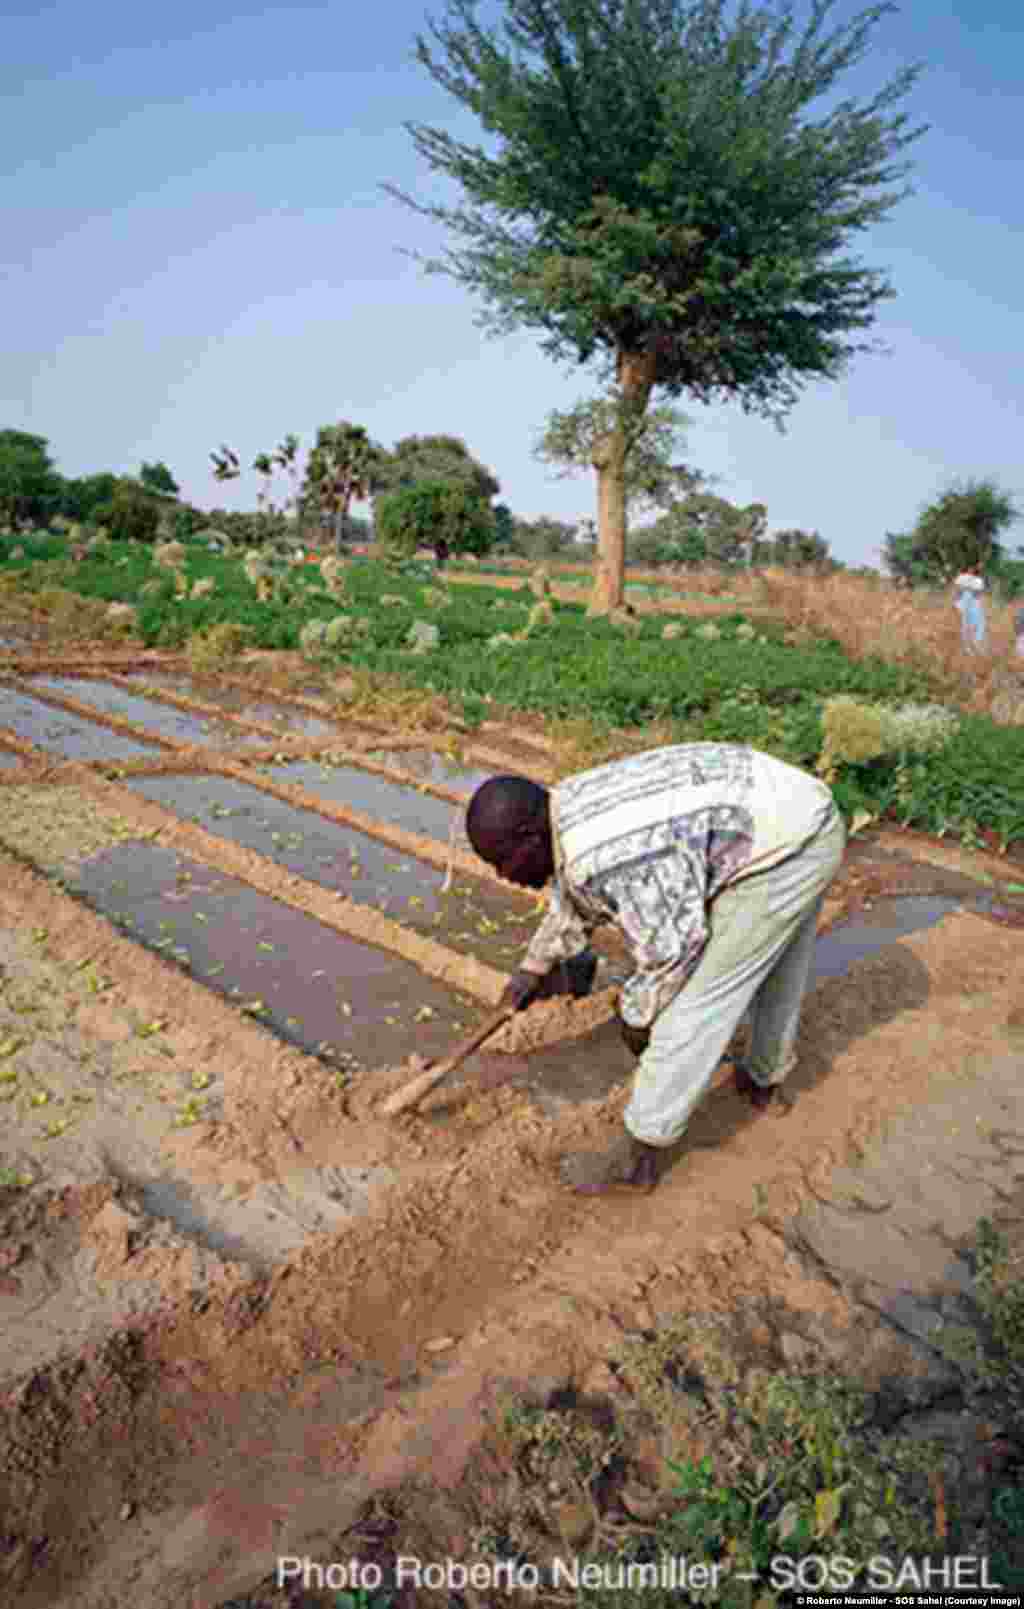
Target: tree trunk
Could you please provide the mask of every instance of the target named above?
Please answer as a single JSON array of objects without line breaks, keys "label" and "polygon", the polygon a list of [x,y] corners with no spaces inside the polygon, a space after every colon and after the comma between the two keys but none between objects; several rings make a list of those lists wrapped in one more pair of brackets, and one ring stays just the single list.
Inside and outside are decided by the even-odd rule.
[{"label": "tree trunk", "polygon": [[595,456],[598,481],[598,554],[594,584],[587,612],[589,616],[605,615],[622,606],[624,598],[625,543],[626,535],[625,446],[621,428],[604,440],[600,448],[600,457]]},{"label": "tree trunk", "polygon": [[[625,422],[620,420],[612,432],[595,445],[593,461],[598,481],[598,528],[596,576],[587,612],[589,616],[606,615],[623,605],[627,515],[626,484],[627,435]],[[656,358],[652,352],[619,352],[617,377],[620,397],[623,403],[642,414],[646,408],[654,382]]]}]

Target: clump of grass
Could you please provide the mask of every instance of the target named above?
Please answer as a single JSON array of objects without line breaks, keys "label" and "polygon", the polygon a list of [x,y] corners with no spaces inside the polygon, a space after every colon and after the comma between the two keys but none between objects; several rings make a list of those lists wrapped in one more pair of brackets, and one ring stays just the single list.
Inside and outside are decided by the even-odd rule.
[{"label": "clump of grass", "polygon": [[198,674],[225,666],[238,658],[250,640],[250,633],[244,626],[231,622],[223,622],[209,628],[205,631],[195,633],[189,638],[186,648],[186,654],[191,669]]},{"label": "clump of grass", "polygon": [[959,726],[956,716],[942,706],[909,704],[893,709],[861,701],[847,695],[838,695],[825,701],[823,716],[824,744],[815,770],[827,781],[834,781],[841,763],[859,765],[885,756],[904,757],[909,753],[926,754],[939,752],[949,742]]},{"label": "clump of grass", "polygon": [[611,726],[608,722],[584,715],[552,716],[545,722],[544,735],[555,757],[554,764],[557,779],[619,759],[627,755],[687,740],[682,723],[667,718],[647,723],[641,730],[625,730]]},{"label": "clump of grass", "polygon": [[299,631],[299,650],[306,658],[316,658],[323,652],[328,622],[322,619],[315,619],[306,622]]},{"label": "clump of grass", "polygon": [[120,630],[107,619],[107,605],[97,598],[86,597],[61,587],[47,586],[35,593],[33,601],[36,609],[47,617],[50,635],[55,641],[100,638],[119,634]]},{"label": "clump of grass", "polygon": [[404,731],[446,731],[459,724],[447,700],[431,689],[406,685],[397,675],[369,670],[364,666],[351,665],[347,673],[349,684],[344,701],[345,709],[358,713],[360,719]]}]

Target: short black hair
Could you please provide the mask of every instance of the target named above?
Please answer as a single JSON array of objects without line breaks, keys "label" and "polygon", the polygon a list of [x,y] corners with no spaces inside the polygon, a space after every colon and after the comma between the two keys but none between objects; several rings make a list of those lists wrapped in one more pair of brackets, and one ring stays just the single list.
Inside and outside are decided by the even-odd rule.
[{"label": "short black hair", "polygon": [[466,828],[470,841],[478,854],[487,860],[494,848],[513,842],[530,829],[547,822],[548,789],[524,777],[513,775],[504,775],[491,778],[476,790],[467,809]]}]

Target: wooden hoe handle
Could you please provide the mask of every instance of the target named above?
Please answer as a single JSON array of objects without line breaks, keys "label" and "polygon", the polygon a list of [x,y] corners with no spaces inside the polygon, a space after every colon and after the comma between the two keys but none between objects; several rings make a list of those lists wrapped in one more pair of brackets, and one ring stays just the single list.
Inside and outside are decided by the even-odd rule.
[{"label": "wooden hoe handle", "polygon": [[385,1116],[392,1117],[415,1106],[453,1071],[458,1067],[487,1039],[513,1015],[515,1007],[502,1005],[459,1044],[451,1055],[429,1068],[381,1103],[380,1112]]}]

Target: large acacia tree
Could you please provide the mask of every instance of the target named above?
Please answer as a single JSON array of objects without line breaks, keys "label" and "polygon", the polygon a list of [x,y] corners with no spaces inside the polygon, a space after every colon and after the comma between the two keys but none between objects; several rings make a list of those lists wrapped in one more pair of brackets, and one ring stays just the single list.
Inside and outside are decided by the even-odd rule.
[{"label": "large acacia tree", "polygon": [[730,22],[724,0],[505,0],[502,36],[476,23],[476,0],[449,0],[446,21],[429,25],[440,56],[418,35],[415,55],[437,83],[475,114],[496,143],[494,151],[460,143],[444,130],[406,123],[420,156],[463,188],[464,206],[427,206],[388,184],[389,194],[461,235],[465,246],[424,263],[483,294],[482,327],[502,336],[524,326],[541,331],[543,350],[562,361],[598,362],[619,407],[616,425],[593,449],[598,491],[599,563],[591,611],[604,613],[622,600],[625,521],[625,468],[630,432],[656,389],[706,403],[728,400],[780,422],[806,380],[838,377],[859,346],[849,336],[870,326],[878,302],[893,293],[884,275],[841,255],[853,235],[882,218],[908,190],[884,188],[907,171],[892,159],[919,135],[894,108],[921,70],[907,67],[864,105],[845,99],[815,122],[804,111],[863,56],[872,27],[895,6],[876,3],[825,37],[821,29],[836,0],[814,0],[806,30],[795,40],[789,0],[764,10],[741,0]]}]

